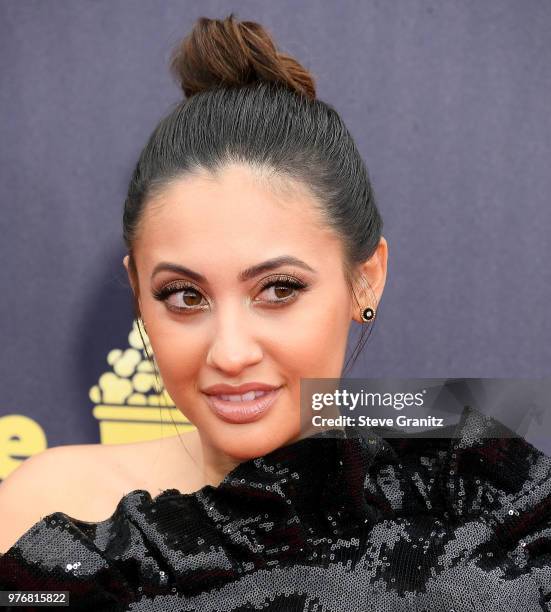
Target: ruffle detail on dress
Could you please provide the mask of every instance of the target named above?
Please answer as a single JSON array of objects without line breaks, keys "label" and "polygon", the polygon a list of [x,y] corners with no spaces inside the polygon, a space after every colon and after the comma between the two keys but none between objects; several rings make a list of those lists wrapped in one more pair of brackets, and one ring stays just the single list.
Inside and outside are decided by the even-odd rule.
[{"label": "ruffle detail on dress", "polygon": [[237,465],[216,488],[209,485],[190,495],[171,488],[152,498],[147,491],[135,490],[123,497],[109,520],[89,524],[57,511],[38,522],[0,559],[0,587],[5,590],[70,590],[73,609],[237,611],[258,609],[335,611],[384,610],[526,612],[551,609],[551,458],[492,418],[467,406],[450,438],[386,437],[374,429],[348,438],[340,429],[317,434]]}]

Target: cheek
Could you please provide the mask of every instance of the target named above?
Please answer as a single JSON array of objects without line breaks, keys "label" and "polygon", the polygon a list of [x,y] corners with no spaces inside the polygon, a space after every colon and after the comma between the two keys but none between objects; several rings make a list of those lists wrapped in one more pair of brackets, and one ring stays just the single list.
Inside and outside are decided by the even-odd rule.
[{"label": "cheek", "polygon": [[349,311],[347,305],[337,301],[325,300],[320,299],[310,306],[296,319],[290,318],[285,327],[283,339],[278,342],[279,354],[276,358],[285,371],[295,378],[336,378],[340,376],[344,359],[350,324]]},{"label": "cheek", "polygon": [[[200,372],[203,365],[203,359],[202,344],[199,340],[195,341],[190,333],[175,333],[174,327],[167,331],[158,324],[151,333],[150,340],[157,365],[163,384],[171,398],[181,410],[185,406],[194,404],[186,401],[186,396],[195,392],[194,386],[200,377]],[[186,417],[191,418],[187,411],[183,411]]]}]

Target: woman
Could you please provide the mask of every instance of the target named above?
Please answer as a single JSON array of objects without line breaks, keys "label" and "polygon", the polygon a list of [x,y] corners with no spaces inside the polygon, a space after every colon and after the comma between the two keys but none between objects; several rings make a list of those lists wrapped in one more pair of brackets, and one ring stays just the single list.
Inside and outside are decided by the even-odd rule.
[{"label": "woman", "polygon": [[[312,77],[294,59],[278,52],[268,33],[255,22],[236,22],[232,14],[225,20],[200,19],[174,55],[172,65],[187,98],[159,123],[142,152],[131,180],[124,211],[124,237],[129,254],[123,259],[134,294],[137,318],[146,328],[160,376],[171,397],[197,430],[168,440],[153,469],[152,444],[137,444],[86,455],[92,471],[133,491],[119,498],[117,486],[101,510],[108,519],[87,522],[78,511],[60,507],[26,529],[0,559],[0,587],[5,590],[68,590],[72,610],[255,610],[348,611],[383,610],[527,611],[551,609],[551,459],[520,438],[501,436],[501,424],[469,409],[448,439],[349,437],[338,428],[313,434],[304,430],[299,411],[301,378],[340,378],[351,319],[371,327],[386,281],[387,247],[367,170],[344,124],[334,109],[316,98]],[[86,503],[104,489],[87,484]]]}]

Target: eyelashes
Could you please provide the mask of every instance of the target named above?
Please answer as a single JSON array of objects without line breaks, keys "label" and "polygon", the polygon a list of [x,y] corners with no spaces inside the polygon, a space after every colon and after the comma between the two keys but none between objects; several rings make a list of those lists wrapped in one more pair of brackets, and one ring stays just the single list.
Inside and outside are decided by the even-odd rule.
[{"label": "eyelashes", "polygon": [[[205,309],[200,305],[202,294],[191,282],[179,280],[152,291],[154,299],[165,302],[168,309],[178,312],[188,311],[193,312]],[[287,275],[280,275],[266,280],[261,284],[260,289],[261,292],[273,287],[279,288],[280,286],[296,292],[291,296],[273,300],[264,300],[268,304],[279,306],[295,301],[299,293],[308,289],[308,284],[301,280]],[[181,299],[191,298],[197,298],[197,303],[183,307],[168,303],[168,299],[172,294],[183,293],[185,297]]]}]

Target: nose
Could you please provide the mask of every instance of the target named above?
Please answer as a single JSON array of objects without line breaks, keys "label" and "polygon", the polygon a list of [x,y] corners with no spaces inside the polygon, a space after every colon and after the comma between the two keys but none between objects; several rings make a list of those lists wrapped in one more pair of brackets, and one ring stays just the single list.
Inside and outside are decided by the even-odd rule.
[{"label": "nose", "polygon": [[261,361],[263,354],[261,347],[255,337],[254,331],[251,326],[251,321],[246,317],[240,316],[238,309],[218,313],[213,338],[207,354],[206,362],[209,366],[225,372],[228,376],[234,376],[238,374],[244,369]]}]

